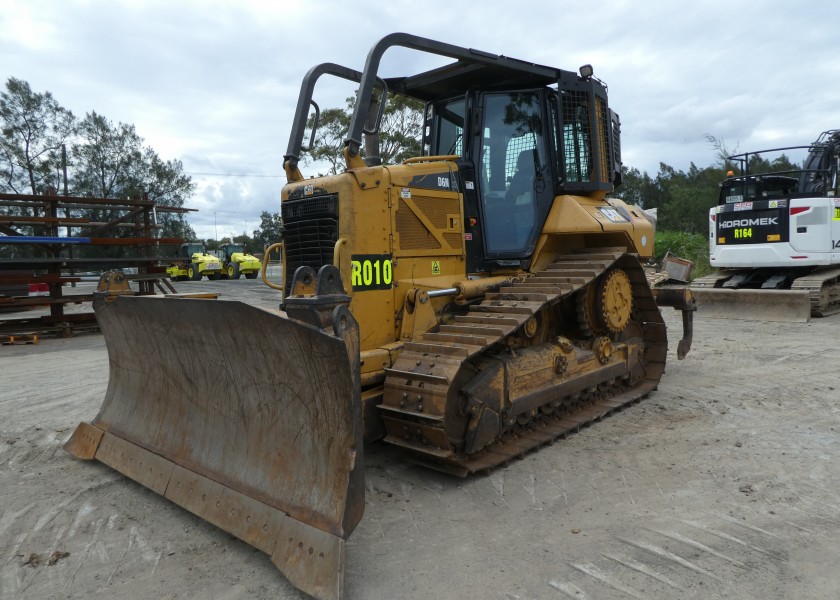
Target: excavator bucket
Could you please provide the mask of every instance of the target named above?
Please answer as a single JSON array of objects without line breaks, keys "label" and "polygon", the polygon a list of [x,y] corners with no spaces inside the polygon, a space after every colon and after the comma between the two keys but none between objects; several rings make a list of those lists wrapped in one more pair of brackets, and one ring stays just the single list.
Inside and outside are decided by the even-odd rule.
[{"label": "excavator bucket", "polygon": [[809,322],[811,315],[811,300],[807,290],[765,290],[694,287],[692,291],[697,301],[698,313],[702,317],[783,322]]},{"label": "excavator bucket", "polygon": [[74,456],[102,462],[264,552],[295,586],[318,599],[338,599],[342,596],[345,544],[364,511],[362,424],[359,391],[358,326],[344,304],[332,310],[332,324],[321,328],[291,319],[284,314],[232,301],[121,296],[97,304],[97,318],[107,343],[111,374],[104,403],[92,423],[81,423],[64,447]]}]

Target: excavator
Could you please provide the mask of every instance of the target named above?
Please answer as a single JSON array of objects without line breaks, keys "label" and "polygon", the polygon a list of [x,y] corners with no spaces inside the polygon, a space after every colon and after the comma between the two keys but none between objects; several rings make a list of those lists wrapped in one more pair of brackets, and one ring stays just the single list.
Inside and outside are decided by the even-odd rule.
[{"label": "excavator", "polygon": [[[77,458],[98,460],[268,554],[291,583],[314,598],[334,600],[342,598],[346,542],[364,514],[364,444],[380,439],[407,459],[459,477],[488,472],[641,399],[657,388],[665,366],[669,343],[661,306],[682,311],[683,335],[676,352],[680,359],[690,350],[694,301],[689,289],[651,290],[641,264],[653,252],[654,228],[640,208],[607,196],[621,182],[620,120],[607,103],[607,88],[588,65],[572,72],[397,32],[375,43],[361,72],[329,62],[313,67],[303,79],[283,167],[288,180],[281,197],[283,276],[268,285],[279,289],[280,310],[267,310],[234,301],[135,296],[112,281],[101,282],[95,310],[109,350],[110,383],[98,416],[80,424],[64,447]],[[321,110],[312,97],[316,83],[325,74],[359,86],[343,152],[346,169],[339,174],[307,178],[300,171],[302,153],[313,144]],[[423,102],[423,154],[392,165],[382,164],[376,144],[387,100],[397,93]],[[418,73],[385,78],[379,74],[382,56],[394,46],[428,55],[446,64]],[[310,112],[313,116],[308,146],[304,146]]]},{"label": "excavator", "polygon": [[[717,271],[692,283],[693,292],[704,316],[802,322],[840,312],[840,182],[840,129],[824,132],[809,146],[793,146],[740,154],[727,158],[740,164],[740,175],[731,174],[721,185],[719,201],[709,212],[710,263]],[[749,173],[751,158],[759,155],[792,150],[806,150],[807,154],[802,166],[796,170],[767,173]]]}]

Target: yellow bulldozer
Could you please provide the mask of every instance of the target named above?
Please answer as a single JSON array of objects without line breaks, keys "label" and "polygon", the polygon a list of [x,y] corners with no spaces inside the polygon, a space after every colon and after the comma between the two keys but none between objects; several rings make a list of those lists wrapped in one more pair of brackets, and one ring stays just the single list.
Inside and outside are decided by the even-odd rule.
[{"label": "yellow bulldozer", "polygon": [[[363,72],[330,63],[312,67],[303,80],[284,165],[288,181],[281,192],[283,281],[269,283],[283,290],[279,312],[236,302],[106,294],[97,300],[97,316],[107,343],[111,370],[107,395],[96,419],[80,425],[65,446],[76,457],[101,461],[264,552],[294,585],[317,599],[342,598],[345,544],[364,512],[364,443],[382,439],[413,461],[458,476],[486,472],[638,400],[656,388],[665,368],[668,342],[660,305],[682,310],[684,332],[677,351],[681,359],[690,348],[693,300],[688,290],[651,290],[641,264],[653,251],[654,231],[640,208],[609,197],[621,177],[619,118],[607,104],[607,89],[588,65],[571,72],[400,33],[384,37],[370,51]],[[306,179],[299,168],[309,114],[314,106],[313,141],[320,111],[312,96],[317,80],[327,74],[359,84],[344,153],[347,169],[340,174]],[[375,147],[385,103],[392,92],[424,102],[423,154],[394,165],[383,165]],[[450,59],[447,65],[417,74],[383,78],[378,71],[384,52],[398,46]],[[239,360],[256,346],[262,353]]]}]

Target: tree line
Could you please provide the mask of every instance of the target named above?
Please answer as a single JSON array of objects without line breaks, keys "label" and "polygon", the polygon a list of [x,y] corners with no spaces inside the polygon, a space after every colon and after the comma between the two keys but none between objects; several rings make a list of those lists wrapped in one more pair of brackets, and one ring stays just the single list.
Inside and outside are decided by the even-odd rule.
[{"label": "tree line", "polygon": [[[692,162],[687,171],[679,170],[661,161],[658,172],[652,176],[635,168],[626,166],[622,168],[622,183],[613,195],[631,204],[637,204],[646,209],[657,209],[657,227],[665,231],[679,231],[691,234],[707,234],[709,209],[718,204],[720,185],[730,174],[740,175],[738,164],[728,158],[734,153],[729,151],[720,140],[712,136],[706,137],[715,150],[716,163],[700,168]],[[748,168],[749,173],[764,173],[792,171],[802,167],[792,162],[784,153],[769,160],[758,154],[750,154]]]},{"label": "tree line", "polygon": [[261,253],[269,246],[280,241],[282,234],[282,228],[281,217],[279,212],[272,213],[267,211],[262,211],[260,217],[260,224],[257,229],[253,230],[250,236],[247,232],[231,237],[223,237],[219,240],[209,238],[201,241],[207,250],[217,250],[223,243],[229,243],[242,244],[251,253]]},{"label": "tree line", "polygon": [[[50,190],[67,191],[70,195],[119,198],[147,196],[162,205],[181,207],[194,192],[195,185],[178,160],[163,160],[137,133],[133,124],[115,123],[92,110],[80,120],[57,102],[50,92],[37,93],[23,80],[10,77],[0,98],[0,192],[39,194]],[[630,166],[622,167],[623,183],[612,195],[646,209],[657,208],[659,229],[705,236],[708,225],[708,209],[717,204],[719,185],[736,166],[727,157],[731,154],[720,140],[707,136],[716,151],[716,162],[704,168],[691,163],[686,172],[661,162],[657,173],[651,175]],[[417,101],[391,94],[388,99],[379,136],[379,152],[383,164],[393,164],[420,153],[423,122],[423,105]],[[313,148],[304,152],[303,161],[326,167],[329,174],[339,173],[343,166],[343,142],[347,134],[355,100],[352,96],[346,100],[346,106],[322,110]],[[249,235],[236,236],[232,241],[246,244],[256,253],[281,238],[281,213],[262,212],[260,226]],[[183,215],[159,214],[163,222],[162,237],[180,237],[193,241],[198,238]],[[749,167],[750,173],[781,171],[797,168],[783,155],[770,161],[752,154]],[[310,133],[314,123],[312,116],[308,124]],[[212,247],[217,242],[205,240]]]},{"label": "tree line", "polygon": [[[178,160],[165,160],[146,144],[133,125],[114,122],[93,110],[80,119],[59,103],[50,92],[34,92],[27,81],[10,77],[0,95],[0,192],[18,194],[66,193],[71,196],[110,198],[147,198],[162,206],[182,207],[195,190],[195,185]],[[195,233],[182,214],[160,212],[157,216],[162,227],[161,237],[195,238]],[[107,220],[108,213],[85,208],[72,216],[89,218],[96,221]],[[0,208],[8,214],[23,210],[18,207]],[[131,236],[117,232],[111,233],[115,237]]]}]

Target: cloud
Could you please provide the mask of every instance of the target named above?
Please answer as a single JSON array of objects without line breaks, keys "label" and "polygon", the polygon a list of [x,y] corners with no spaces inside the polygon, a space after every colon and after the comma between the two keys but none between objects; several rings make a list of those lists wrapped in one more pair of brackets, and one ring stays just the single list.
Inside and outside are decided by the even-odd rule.
[{"label": "cloud", "polygon": [[[396,29],[450,43],[571,70],[589,62],[610,88],[610,105],[622,116],[624,164],[655,174],[661,161],[679,169],[712,164],[716,153],[704,136],[711,134],[742,151],[771,145],[807,143],[825,129],[840,127],[840,63],[832,61],[838,8],[829,3],[816,15],[793,3],[760,8],[752,4],[711,0],[690,4],[666,1],[593,0],[584,4],[486,0],[479,5],[429,0],[421,8],[409,1],[338,3],[324,0],[261,2],[254,0],[221,1],[31,0],[8,2],[0,14],[0,76],[24,78],[37,91],[47,91],[78,116],[94,110],[113,121],[134,124],[139,135],[165,159],[180,159],[198,184],[189,221],[205,237],[219,229],[241,232],[242,221],[258,223],[261,210],[278,211],[283,162],[301,80],[310,66],[333,61],[360,70],[373,43]],[[382,66],[385,76],[414,72],[442,64],[442,60],[395,48],[386,54]],[[315,90],[321,108],[343,106],[354,85],[323,80]]]}]

